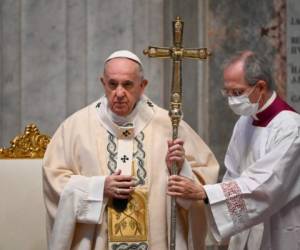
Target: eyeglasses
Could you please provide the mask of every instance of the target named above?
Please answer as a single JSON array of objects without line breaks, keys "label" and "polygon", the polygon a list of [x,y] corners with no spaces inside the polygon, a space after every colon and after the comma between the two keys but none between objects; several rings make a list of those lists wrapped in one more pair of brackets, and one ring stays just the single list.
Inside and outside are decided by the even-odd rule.
[{"label": "eyeglasses", "polygon": [[235,96],[240,96],[247,90],[245,89],[227,89],[223,88],[222,90],[221,88],[221,93],[224,97]]},{"label": "eyeglasses", "polygon": [[246,91],[249,90],[249,88],[245,88],[241,89],[238,88],[234,89],[227,89],[225,88],[221,89],[221,94],[225,97],[229,97],[233,96],[237,97],[242,95],[246,92],[248,92],[248,96],[252,93],[256,86],[256,85],[252,86],[250,88],[250,91]]}]

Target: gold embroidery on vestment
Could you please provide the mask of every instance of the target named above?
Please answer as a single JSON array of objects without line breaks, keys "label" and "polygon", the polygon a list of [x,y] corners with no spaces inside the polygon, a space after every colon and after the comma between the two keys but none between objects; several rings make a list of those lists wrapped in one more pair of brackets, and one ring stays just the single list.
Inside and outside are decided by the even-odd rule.
[{"label": "gold embroidery on vestment", "polygon": [[114,209],[110,204],[108,207],[108,236],[110,242],[130,242],[147,241],[148,229],[148,222],[147,199],[147,192],[144,190],[136,188],[136,190],[132,193],[131,197],[128,202],[127,207],[123,212],[119,212]]}]

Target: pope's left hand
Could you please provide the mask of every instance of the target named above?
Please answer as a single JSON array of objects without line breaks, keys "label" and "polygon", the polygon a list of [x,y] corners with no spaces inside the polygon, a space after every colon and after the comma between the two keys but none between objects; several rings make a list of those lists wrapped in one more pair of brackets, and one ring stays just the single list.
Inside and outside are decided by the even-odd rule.
[{"label": "pope's left hand", "polygon": [[171,173],[171,171],[172,163],[175,162],[177,166],[178,170],[179,173],[183,165],[185,158],[185,151],[183,146],[184,142],[182,139],[176,139],[173,141],[169,140],[167,141],[168,145],[168,151],[166,157],[166,163],[170,173]]}]

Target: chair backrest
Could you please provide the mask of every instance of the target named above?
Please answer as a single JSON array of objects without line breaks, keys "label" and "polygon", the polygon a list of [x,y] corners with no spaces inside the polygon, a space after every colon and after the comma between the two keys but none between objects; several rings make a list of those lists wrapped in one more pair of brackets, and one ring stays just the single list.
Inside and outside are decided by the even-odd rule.
[{"label": "chair backrest", "polygon": [[36,126],[32,124],[26,127],[24,134],[16,137],[11,142],[11,146],[5,149],[3,148],[0,149],[0,195],[1,199],[0,212],[0,250],[47,250],[46,229],[46,213],[43,200],[42,179],[42,160],[46,147],[50,140],[48,136],[40,134]]}]

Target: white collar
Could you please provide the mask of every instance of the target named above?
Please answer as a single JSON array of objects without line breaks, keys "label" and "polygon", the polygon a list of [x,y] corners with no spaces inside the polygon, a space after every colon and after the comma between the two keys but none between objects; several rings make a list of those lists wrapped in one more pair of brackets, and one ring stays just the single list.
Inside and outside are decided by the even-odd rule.
[{"label": "white collar", "polygon": [[126,116],[120,116],[112,112],[108,105],[107,104],[107,98],[105,98],[106,112],[110,119],[112,121],[119,126],[125,126],[130,123],[133,124],[138,111],[138,106],[140,101],[139,99],[136,105],[130,114]]},{"label": "white collar", "polygon": [[[121,118],[125,122],[129,122],[133,123],[134,129],[134,136],[138,135],[146,126],[152,119],[155,112],[155,106],[147,97],[143,95],[140,99],[136,105],[133,112],[127,116]],[[104,96],[98,100],[96,107],[95,107],[100,121],[103,126],[110,132],[118,138],[120,134],[124,129],[124,127],[119,126],[112,120],[115,118],[121,119],[119,118],[121,117],[114,114],[114,118],[112,117],[112,113],[108,106],[107,102],[107,98]]]}]

